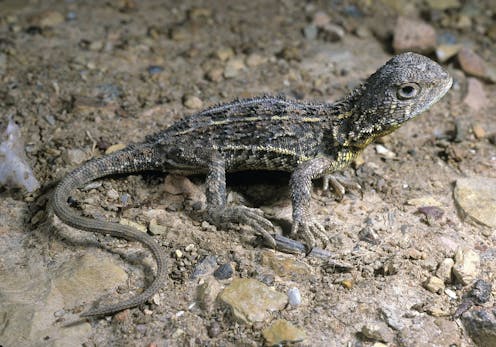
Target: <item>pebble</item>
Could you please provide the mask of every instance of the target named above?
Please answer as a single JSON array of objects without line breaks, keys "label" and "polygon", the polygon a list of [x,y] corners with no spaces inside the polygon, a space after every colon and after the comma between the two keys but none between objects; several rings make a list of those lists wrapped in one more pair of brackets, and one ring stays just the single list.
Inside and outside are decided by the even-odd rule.
[{"label": "pebble", "polygon": [[210,312],[214,309],[217,298],[223,287],[218,281],[211,277],[207,277],[203,283],[198,287],[197,295],[200,306],[203,310]]},{"label": "pebble", "polygon": [[444,258],[440,263],[436,271],[436,276],[441,279],[444,283],[450,283],[451,281],[452,269],[454,265],[454,260],[451,258]]},{"label": "pebble", "polygon": [[492,307],[478,307],[466,312],[462,316],[462,321],[470,336],[476,344],[476,345],[481,347],[490,346],[496,346],[496,307]]},{"label": "pebble", "polygon": [[230,263],[227,263],[223,264],[216,269],[213,274],[215,278],[219,280],[223,280],[231,278],[234,272],[234,271],[231,264]]},{"label": "pebble", "polygon": [[471,290],[468,294],[467,297],[469,297],[475,304],[480,305],[484,304],[487,302],[491,299],[492,288],[492,284],[481,279],[478,279],[474,284],[474,285]]},{"label": "pebble", "polygon": [[223,76],[226,78],[233,78],[238,76],[240,72],[246,68],[246,67],[244,63],[244,59],[241,57],[231,57],[227,62],[223,72]]},{"label": "pebble", "polygon": [[120,197],[118,192],[114,189],[109,189],[106,193],[107,197],[113,200],[118,200],[119,198]]},{"label": "pebble", "polygon": [[294,257],[285,255],[271,251],[267,250],[262,253],[262,257],[261,261],[262,265],[270,267],[277,275],[283,278],[289,278],[295,280],[303,280],[311,278],[313,275],[312,268],[307,264],[298,260]]},{"label": "pebble", "polygon": [[483,85],[478,79],[470,77],[471,78],[467,78],[467,92],[463,100],[463,102],[469,106],[472,110],[477,111],[481,110],[485,108],[489,105],[489,100],[487,96]]},{"label": "pebble", "polygon": [[64,22],[65,20],[64,16],[59,12],[55,11],[46,11],[36,16],[31,18],[30,22],[34,25],[41,26],[39,27],[45,28],[50,27],[54,27]]},{"label": "pebble", "polygon": [[369,226],[364,227],[366,228],[361,229],[359,233],[358,234],[359,240],[369,243],[373,245],[377,245],[381,243],[382,241],[381,237],[380,236],[374,229]]},{"label": "pebble", "polygon": [[456,278],[460,283],[464,285],[468,285],[472,283],[476,278],[479,272],[480,266],[480,257],[478,253],[470,249],[466,248],[459,248],[456,253],[455,258],[455,263],[453,267],[453,273]]},{"label": "pebble", "polygon": [[432,196],[424,196],[422,197],[409,199],[406,203],[409,205],[417,207],[430,206],[442,207],[442,204]]},{"label": "pebble", "polygon": [[69,149],[65,152],[64,159],[67,164],[76,165],[82,164],[86,159],[86,154],[83,150],[79,149]]},{"label": "pebble", "polygon": [[474,123],[472,126],[472,130],[474,134],[477,139],[481,139],[485,138],[486,134],[485,128],[479,123]]},{"label": "pebble", "polygon": [[313,24],[309,24],[303,29],[303,33],[306,39],[310,40],[314,40],[317,38],[318,30],[317,26]]},{"label": "pebble", "polygon": [[290,345],[303,342],[306,338],[305,332],[301,329],[295,326],[290,322],[286,320],[282,319],[278,319],[269,327],[263,330],[262,334],[268,346],[286,345]]},{"label": "pebble", "polygon": [[203,103],[201,99],[199,97],[195,96],[184,96],[183,98],[183,102],[184,106],[188,108],[188,109],[197,110],[202,108],[203,107]]},{"label": "pebble", "polygon": [[262,283],[256,280],[248,278],[240,278],[234,279],[231,284],[220,293],[219,299],[230,308],[235,319],[239,321],[250,325],[256,322],[262,322],[269,318],[269,312],[282,310],[286,305],[288,301],[287,295],[274,290]]},{"label": "pebble", "polygon": [[423,283],[424,287],[428,290],[434,293],[438,293],[438,294],[442,293],[445,288],[445,286],[443,280],[435,276],[431,276],[428,280]]},{"label": "pebble", "polygon": [[450,299],[455,300],[457,299],[457,295],[456,292],[451,289],[447,288],[445,288],[444,292]]},{"label": "pebble", "polygon": [[491,228],[496,228],[496,198],[496,178],[486,178],[488,177],[474,176],[476,177],[461,178],[456,181],[456,185],[454,191],[454,198],[458,208],[463,216],[470,221],[476,222]]},{"label": "pebble", "polygon": [[476,53],[472,50],[468,48],[464,47],[458,53],[458,61],[463,71],[468,74],[476,77],[485,78],[486,76],[486,64],[484,60]]},{"label": "pebble", "polygon": [[156,65],[152,65],[148,67],[147,70],[150,75],[158,74],[164,71],[164,68],[161,66]]},{"label": "pebble", "polygon": [[437,59],[439,62],[443,63],[447,61],[458,53],[462,47],[462,45],[458,44],[442,44],[437,46],[435,51]]},{"label": "pebble", "polygon": [[394,341],[394,334],[391,329],[387,325],[387,324],[383,322],[378,321],[376,322],[370,322],[362,326],[361,332],[364,336],[372,340],[388,343]]},{"label": "pebble", "polygon": [[300,305],[301,303],[301,295],[299,289],[295,287],[291,287],[287,292],[289,305],[296,307]]},{"label": "pebble", "polygon": [[391,159],[396,157],[396,154],[384,146],[380,144],[379,144],[375,146],[376,152],[382,156],[387,159]]},{"label": "pebble", "polygon": [[207,255],[197,263],[192,273],[191,278],[194,279],[210,275],[215,271],[218,266],[216,257],[212,255]]},{"label": "pebble", "polygon": [[129,226],[134,228],[145,233],[147,232],[147,227],[139,223],[123,218],[122,217],[119,221],[119,224]]},{"label": "pebble", "polygon": [[234,51],[229,47],[225,47],[227,48],[222,48],[216,51],[215,55],[222,61],[226,61],[234,56]]},{"label": "pebble", "polygon": [[210,81],[214,82],[218,82],[222,80],[224,70],[221,68],[213,68],[209,70],[208,70],[206,74],[206,78]]},{"label": "pebble", "polygon": [[167,232],[167,227],[164,226],[159,224],[155,218],[154,218],[150,220],[148,228],[150,234],[155,235],[161,235]]},{"label": "pebble", "polygon": [[344,29],[340,26],[335,24],[330,23],[320,28],[321,36],[323,37],[324,41],[335,42],[340,40],[344,37],[345,33]]},{"label": "pebble", "polygon": [[179,259],[183,257],[183,254],[181,250],[177,249],[176,249],[174,253],[174,254],[177,260],[178,259]]},{"label": "pebble", "polygon": [[219,323],[214,321],[207,329],[208,335],[210,338],[214,338],[221,334],[221,327]]},{"label": "pebble", "polygon": [[268,59],[256,53],[251,53],[246,59],[246,63],[248,67],[256,67],[267,62],[268,60]]},{"label": "pebble", "polygon": [[398,53],[408,51],[412,51],[423,54],[432,52],[436,46],[436,32],[432,26],[422,21],[410,19],[403,17],[399,17],[394,29],[393,46],[394,51]]}]

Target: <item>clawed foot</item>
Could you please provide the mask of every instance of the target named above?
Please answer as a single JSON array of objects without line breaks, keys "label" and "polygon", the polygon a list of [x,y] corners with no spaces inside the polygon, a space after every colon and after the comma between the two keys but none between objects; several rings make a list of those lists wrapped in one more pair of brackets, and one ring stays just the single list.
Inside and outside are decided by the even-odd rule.
[{"label": "clawed foot", "polygon": [[343,176],[329,175],[325,175],[322,177],[323,181],[323,191],[327,191],[331,185],[339,201],[342,200],[346,190],[357,190],[361,191],[362,187],[357,183]]},{"label": "clawed foot", "polygon": [[307,248],[307,255],[316,245],[316,237],[321,241],[324,247],[329,244],[329,239],[323,226],[319,223],[312,220],[306,221],[299,221],[298,219],[294,219],[292,228],[291,233],[291,237],[294,238],[300,233],[305,241]]},{"label": "clawed foot", "polygon": [[207,217],[206,219],[211,223],[222,228],[232,228],[237,224],[243,224],[252,228],[255,232],[263,237],[272,248],[276,248],[276,242],[269,232],[275,228],[269,220],[265,218],[263,212],[259,209],[244,207],[246,206],[231,206],[220,209],[214,209],[208,210]]}]

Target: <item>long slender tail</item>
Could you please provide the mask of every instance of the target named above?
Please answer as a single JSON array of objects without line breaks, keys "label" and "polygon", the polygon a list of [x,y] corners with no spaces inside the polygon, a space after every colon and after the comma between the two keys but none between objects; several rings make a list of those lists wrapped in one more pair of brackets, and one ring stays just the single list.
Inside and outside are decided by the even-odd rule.
[{"label": "long slender tail", "polygon": [[140,172],[159,168],[158,157],[153,147],[144,145],[136,145],[103,157],[91,160],[69,174],[58,184],[53,195],[52,204],[54,212],[63,222],[72,227],[92,232],[109,235],[133,241],[138,241],[150,249],[157,263],[157,271],[155,279],[147,289],[140,294],[117,304],[88,310],[80,315],[82,317],[108,315],[144,303],[162,287],[167,277],[166,268],[166,259],[160,247],[150,236],[131,227],[114,223],[96,220],[80,216],[69,207],[68,200],[73,189],[80,187],[94,180],[108,175]]}]

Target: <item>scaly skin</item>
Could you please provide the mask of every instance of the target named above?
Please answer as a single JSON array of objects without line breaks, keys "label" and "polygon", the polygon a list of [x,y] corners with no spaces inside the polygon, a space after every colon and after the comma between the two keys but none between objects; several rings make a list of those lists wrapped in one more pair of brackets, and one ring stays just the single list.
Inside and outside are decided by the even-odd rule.
[{"label": "scaly skin", "polygon": [[293,218],[292,235],[303,237],[310,249],[315,246],[315,236],[325,244],[329,241],[324,228],[312,219],[308,211],[313,179],[323,177],[325,184],[331,183],[341,195],[344,191],[343,181],[333,177],[333,173],[349,165],[364,148],[378,137],[390,133],[434,104],[449,90],[453,79],[437,64],[424,56],[412,53],[404,53],[392,58],[347,97],[333,104],[303,102],[276,97],[263,97],[236,101],[211,108],[183,119],[165,130],[147,138],[142,144],[132,145],[118,152],[88,162],[65,177],[56,188],[52,202],[55,214],[68,225],[85,230],[141,242],[152,251],[158,265],[156,278],[147,290],[135,297],[115,305],[89,310],[81,316],[101,316],[139,305],[149,299],[166,281],[166,260],[159,247],[151,237],[130,227],[81,217],[71,210],[67,202],[72,190],[83,186],[93,180],[113,174],[133,173],[150,170],[185,174],[206,173],[207,207],[205,219],[222,228],[237,223],[246,225],[265,238],[269,245],[275,246],[276,242],[269,232],[273,227],[260,210],[239,206],[227,206],[225,172],[249,170],[275,170],[291,172],[290,187],[293,205]]}]

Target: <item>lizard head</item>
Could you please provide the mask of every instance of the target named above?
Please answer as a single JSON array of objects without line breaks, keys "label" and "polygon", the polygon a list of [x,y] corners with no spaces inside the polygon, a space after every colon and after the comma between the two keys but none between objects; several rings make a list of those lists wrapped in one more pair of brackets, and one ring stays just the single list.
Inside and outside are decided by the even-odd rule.
[{"label": "lizard head", "polygon": [[424,56],[409,52],[395,56],[373,74],[356,90],[351,95],[353,108],[351,112],[350,123],[348,123],[348,137],[350,144],[362,147],[366,146],[377,137],[390,133],[406,122],[427,109],[445,95],[452,85],[452,78],[439,64]]}]

